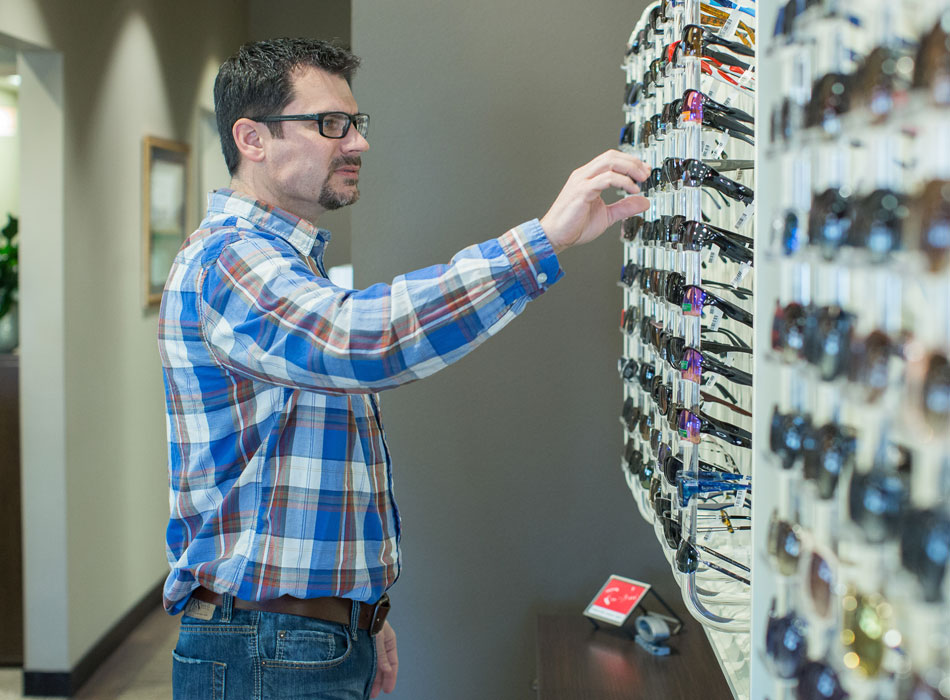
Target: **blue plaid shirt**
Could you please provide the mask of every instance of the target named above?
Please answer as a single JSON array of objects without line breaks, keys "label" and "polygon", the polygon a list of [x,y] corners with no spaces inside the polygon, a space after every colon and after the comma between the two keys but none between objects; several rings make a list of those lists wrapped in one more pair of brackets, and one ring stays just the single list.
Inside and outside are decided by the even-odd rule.
[{"label": "blue plaid shirt", "polygon": [[172,614],[181,610],[197,585],[252,601],[289,595],[301,598],[336,596],[371,602],[377,600],[398,577],[400,524],[392,486],[391,460],[383,431],[377,392],[425,377],[461,358],[512,320],[533,299],[562,276],[557,258],[537,219],[515,228],[498,238],[462,250],[449,264],[429,267],[362,290],[341,289],[326,279],[322,258],[330,234],[289,213],[225,189],[211,193],[207,217],[178,252],[165,287],[159,319],[159,344],[166,396],[171,513],[165,544],[171,571],[164,588],[164,606]]}]

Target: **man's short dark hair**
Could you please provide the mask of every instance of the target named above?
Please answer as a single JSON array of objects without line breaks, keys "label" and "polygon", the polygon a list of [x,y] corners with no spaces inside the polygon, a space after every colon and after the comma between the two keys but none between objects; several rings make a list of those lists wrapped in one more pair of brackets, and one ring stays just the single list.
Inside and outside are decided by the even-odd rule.
[{"label": "man's short dark hair", "polygon": [[[226,164],[231,175],[235,174],[240,161],[240,155],[231,132],[234,124],[239,118],[279,114],[293,98],[291,75],[294,70],[304,67],[313,67],[345,78],[349,83],[361,60],[348,50],[324,41],[302,38],[280,38],[245,44],[222,64],[215,81],[214,96],[216,120]],[[282,123],[267,123],[271,133],[278,138],[282,136]]]}]

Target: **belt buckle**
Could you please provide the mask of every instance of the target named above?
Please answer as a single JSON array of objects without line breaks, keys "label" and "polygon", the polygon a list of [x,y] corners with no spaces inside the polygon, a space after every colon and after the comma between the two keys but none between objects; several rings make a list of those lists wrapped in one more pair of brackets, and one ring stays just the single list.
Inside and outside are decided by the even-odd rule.
[{"label": "belt buckle", "polygon": [[382,628],[390,609],[390,600],[388,594],[384,593],[382,597],[377,602],[373,607],[371,618],[368,631],[370,636],[375,636]]}]

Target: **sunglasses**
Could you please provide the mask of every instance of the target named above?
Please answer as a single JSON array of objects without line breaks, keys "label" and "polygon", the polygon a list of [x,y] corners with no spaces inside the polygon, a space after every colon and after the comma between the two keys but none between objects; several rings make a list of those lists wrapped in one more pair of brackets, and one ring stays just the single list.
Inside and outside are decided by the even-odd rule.
[{"label": "sunglasses", "polygon": [[680,121],[700,124],[741,140],[753,146],[754,130],[739,120],[725,114],[709,109],[703,109],[695,95],[702,95],[697,91],[692,91],[693,97],[693,105],[687,104],[685,98],[676,99],[664,106],[661,112],[661,122],[665,125],[672,128],[678,127]]},{"label": "sunglasses", "polygon": [[950,429],[950,361],[944,351],[927,351],[916,343],[909,346],[905,353],[907,359],[905,405],[912,423],[928,431],[930,435],[945,435]]},{"label": "sunglasses", "polygon": [[895,107],[906,103],[913,78],[914,63],[911,56],[891,47],[879,46],[872,50],[859,64],[850,81],[851,94],[848,100],[848,107],[855,110],[860,109],[870,113],[872,123],[879,121],[891,113]]},{"label": "sunglasses", "polygon": [[765,649],[767,663],[773,674],[783,679],[793,679],[799,676],[807,661],[807,622],[793,611],[779,617],[775,613],[776,602],[773,600],[769,614],[766,629]]},{"label": "sunglasses", "polygon": [[804,478],[816,486],[819,499],[827,501],[832,498],[836,491],[841,475],[853,472],[857,443],[854,429],[830,422],[807,433],[803,444],[802,455]]},{"label": "sunglasses", "polygon": [[842,661],[847,668],[857,671],[865,677],[876,677],[881,670],[887,648],[897,647],[901,641],[901,636],[894,626],[893,606],[878,593],[862,593],[850,585],[841,600],[842,615],[841,640],[845,653]]},{"label": "sunglasses", "polygon": [[709,50],[709,46],[720,46],[740,56],[755,57],[755,49],[740,42],[728,40],[719,36],[703,26],[695,24],[688,24],[683,29],[681,37],[681,44],[684,55],[689,56],[696,56],[711,55],[721,60],[720,55],[733,60],[744,69],[748,69],[749,65],[741,62],[722,52]]},{"label": "sunglasses", "polygon": [[749,327],[753,327],[753,317],[751,313],[698,286],[687,285],[682,288],[681,296],[678,290],[674,290],[668,299],[674,304],[678,302],[681,307],[683,315],[693,317],[701,317],[705,308],[715,308],[724,316]]},{"label": "sunglasses", "polygon": [[687,89],[680,100],[681,112],[681,119],[698,123],[702,123],[706,114],[711,113],[731,118],[740,122],[754,124],[753,116],[743,110],[723,104],[714,100],[706,94],[696,89]]},{"label": "sunglasses", "polygon": [[646,223],[647,223],[642,216],[636,216],[623,219],[621,223],[621,233],[624,240],[631,242],[635,241]]},{"label": "sunglasses", "polygon": [[855,315],[836,306],[804,306],[793,302],[784,307],[778,305],[773,318],[771,334],[772,348],[785,362],[805,361],[817,367],[822,380],[831,381],[844,373],[848,366]]},{"label": "sunglasses", "polygon": [[921,588],[923,600],[928,603],[944,602],[943,585],[950,559],[950,515],[941,507],[927,509],[912,509],[907,512],[901,527],[900,542],[900,555],[902,566],[916,578]]},{"label": "sunglasses", "polygon": [[906,227],[909,248],[921,251],[925,256],[928,270],[932,273],[940,272],[946,269],[950,253],[950,180],[933,180],[925,184],[922,189],[914,198],[910,208],[911,212]]},{"label": "sunglasses", "polygon": [[835,670],[825,662],[817,661],[807,661],[801,668],[796,677],[795,696],[798,700],[843,700],[850,697],[849,693],[844,689]]},{"label": "sunglasses", "polygon": [[684,216],[679,224],[679,238],[685,250],[700,252],[703,248],[715,245],[719,250],[720,255],[734,262],[752,264],[754,260],[753,249],[753,239],[734,232],[705,223],[693,220],[686,220]]},{"label": "sunglasses", "polygon": [[832,260],[847,239],[854,215],[853,199],[842,195],[839,188],[829,188],[813,197],[810,209],[808,225],[808,234],[809,244],[820,250],[825,259]]},{"label": "sunglasses", "polygon": [[939,105],[950,105],[950,34],[948,30],[950,24],[945,12],[929,31],[921,37],[914,62],[914,69],[911,86],[916,90],[927,90],[932,100]]},{"label": "sunglasses", "polygon": [[674,408],[676,423],[676,429],[681,439],[694,444],[700,444],[702,434],[707,434],[739,447],[751,448],[752,437],[749,431],[729,423],[713,419],[700,411],[694,412],[684,408]]},{"label": "sunglasses", "polygon": [[[849,516],[853,523],[859,527],[867,541],[874,544],[879,544],[897,537],[908,505],[909,495],[906,474],[897,469],[889,469],[878,464],[868,472],[853,472],[850,482],[848,496],[848,508]],[[903,455],[905,459],[910,458],[905,449]]]},{"label": "sunglasses", "polygon": [[837,133],[840,129],[840,118],[849,108],[851,76],[841,73],[829,73],[815,80],[812,86],[811,97],[804,110],[803,117],[803,124],[806,129],[820,127],[829,133]]},{"label": "sunglasses", "polygon": [[746,585],[752,585],[749,579],[707,559],[700,558],[698,546],[682,538],[674,556],[674,563],[679,573],[688,574],[697,572],[701,566],[718,572]]},{"label": "sunglasses", "polygon": [[717,171],[699,159],[666,158],[660,172],[657,184],[667,183],[675,188],[679,185],[689,187],[709,187],[728,197],[739,201],[747,205],[754,200],[754,192],[750,188],[722,175]]}]

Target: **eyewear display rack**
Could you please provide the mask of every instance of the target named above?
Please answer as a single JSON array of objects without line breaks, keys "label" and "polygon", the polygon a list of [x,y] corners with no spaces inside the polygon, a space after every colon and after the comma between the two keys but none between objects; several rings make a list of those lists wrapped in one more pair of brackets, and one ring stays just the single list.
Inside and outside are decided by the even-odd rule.
[{"label": "eyewear display rack", "polygon": [[[950,696],[950,351],[950,1],[796,0],[780,3],[666,2],[649,6],[631,35],[623,65],[627,80],[621,146],[655,168],[643,189],[652,201],[648,213],[624,222],[622,349],[624,475],[641,516],[652,523],[691,616],[702,623],[737,699],[835,698],[924,700]],[[753,116],[755,148],[740,138]],[[719,39],[755,46],[752,58]]]},{"label": "eyewear display rack", "polygon": [[[623,472],[639,511],[653,526],[691,615],[702,622],[734,695],[749,697],[750,619],[749,552],[751,548],[749,481],[752,463],[748,441],[752,424],[752,391],[744,379],[752,370],[752,327],[740,320],[752,312],[751,239],[753,209],[746,203],[754,185],[752,135],[755,17],[693,1],[650,6],[632,32],[623,66],[627,80],[621,148],[636,154],[655,169],[642,190],[653,202],[644,216],[624,222],[623,311],[621,318],[624,446]],[[736,50],[747,70],[739,71],[701,54],[728,50]],[[711,32],[696,25],[719,24]],[[717,187],[691,186],[714,181]],[[717,233],[727,229],[737,233],[731,236]],[[713,464],[720,472],[706,471]]]}]

